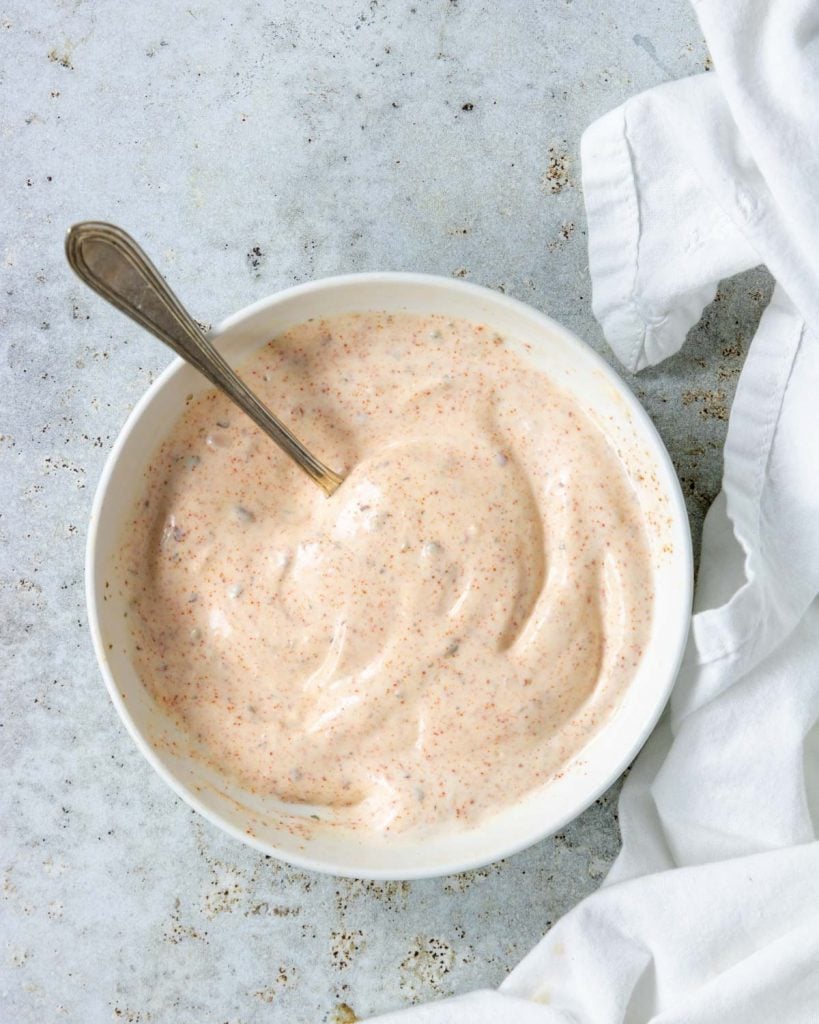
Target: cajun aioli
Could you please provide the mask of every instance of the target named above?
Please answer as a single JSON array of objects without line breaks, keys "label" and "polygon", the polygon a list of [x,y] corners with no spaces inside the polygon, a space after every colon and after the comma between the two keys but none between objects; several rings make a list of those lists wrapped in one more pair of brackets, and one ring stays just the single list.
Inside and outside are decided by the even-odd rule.
[{"label": "cajun aioli", "polygon": [[128,587],[137,669],[151,693],[194,738],[208,761],[249,788],[340,825],[388,835],[412,829],[464,827],[508,805],[561,770],[613,714],[634,673],[649,635],[653,602],[652,569],[642,512],[623,465],[605,436],[573,397],[528,365],[488,327],[438,316],[364,314],[303,323],[254,354],[240,370],[250,385],[330,465],[350,474],[330,500],[248,420],[215,390],[194,399],[155,456],[120,552],[120,575]]}]

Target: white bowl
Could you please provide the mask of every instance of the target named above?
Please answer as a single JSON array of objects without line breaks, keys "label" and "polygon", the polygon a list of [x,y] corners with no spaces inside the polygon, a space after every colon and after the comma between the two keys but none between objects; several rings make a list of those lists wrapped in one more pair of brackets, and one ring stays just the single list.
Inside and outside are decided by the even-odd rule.
[{"label": "white bowl", "polygon": [[[692,576],[690,536],[684,501],[670,459],[648,416],[618,376],[590,348],[552,320],[514,299],[471,284],[427,275],[400,273],[372,273],[331,278],[293,287],[246,308],[224,322],[213,335],[219,348],[234,364],[284,330],[307,319],[372,310],[442,315],[487,323],[502,334],[528,342],[533,348],[520,354],[571,392],[605,430],[627,467],[648,522],[656,592],[652,632],[643,660],[618,710],[559,777],[472,829],[425,840],[383,842],[326,831],[306,841],[285,828],[273,801],[266,802],[184,752],[191,744],[155,703],[134,669],[124,607],[110,576],[123,525],[143,484],[143,470],[183,409],[186,397],[210,386],[182,360],[176,359],[149,389],[130,416],[107,461],[96,494],[88,536],[86,578],[90,630],[99,664],[113,703],[143,754],[165,781],[195,809],[231,835],[268,854],[302,868],[359,878],[404,879],[437,876],[478,867],[513,853],[558,830],[588,807],[623,771],[646,740],[667,701],[681,658],[690,619]],[[175,754],[161,740],[175,738]]]}]

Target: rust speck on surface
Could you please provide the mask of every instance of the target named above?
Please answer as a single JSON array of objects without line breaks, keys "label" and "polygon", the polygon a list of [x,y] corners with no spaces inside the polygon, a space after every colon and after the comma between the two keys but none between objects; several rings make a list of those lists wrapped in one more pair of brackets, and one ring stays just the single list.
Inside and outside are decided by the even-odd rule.
[{"label": "rust speck on surface", "polygon": [[222,913],[229,913],[236,909],[245,895],[244,874],[238,869],[218,861],[212,861],[211,866],[212,875],[208,890],[203,898],[202,911],[205,916],[211,919]]},{"label": "rust speck on surface", "polygon": [[178,945],[188,939],[207,943],[207,933],[199,931],[191,925],[182,922],[182,915],[181,900],[177,897],[174,902],[174,907],[163,933],[164,940],[172,945]]},{"label": "rust speck on surface", "polygon": [[73,70],[74,66],[72,60],[72,49],[66,45],[61,48],[54,47],[49,52],[47,56],[49,61],[58,64],[65,69]]},{"label": "rust speck on surface", "polygon": [[273,1003],[280,991],[292,981],[296,974],[296,970],[293,966],[289,967],[280,966],[276,977],[273,983],[256,990],[252,993],[254,998],[262,1002],[269,1004]]},{"label": "rust speck on surface", "polygon": [[445,979],[455,965],[455,950],[441,938],[417,936],[400,966],[401,990],[415,1003],[426,999],[447,996],[450,992],[450,988]]},{"label": "rust speck on surface", "polygon": [[562,223],[557,238],[548,243],[547,247],[550,253],[555,253],[564,247],[566,242],[570,241],[575,231],[575,223],[572,221]]},{"label": "rust speck on surface", "polygon": [[682,393],[682,401],[685,406],[699,403],[699,414],[703,419],[727,420],[728,416],[727,393],[721,389],[688,389]]},{"label": "rust speck on surface", "polygon": [[571,186],[569,174],[570,159],[567,150],[553,146],[549,148],[549,162],[546,172],[542,175],[541,183],[543,190],[550,194],[558,194],[565,188]]},{"label": "rust speck on surface", "polygon": [[351,1007],[346,1003],[339,1003],[331,1012],[327,1019],[327,1024],[356,1024],[359,1020],[359,1018]]},{"label": "rust speck on surface", "polygon": [[383,904],[388,910],[402,910],[406,908],[408,898],[410,894],[410,884],[405,881],[389,881],[383,882],[355,879],[340,879],[335,895],[336,907],[340,914],[347,910],[351,901],[363,898],[371,898]]},{"label": "rust speck on surface", "polygon": [[340,931],[335,930],[330,933],[331,947],[330,951],[332,965],[338,970],[345,970],[351,965],[356,955],[360,952],[364,945],[364,938],[362,930]]},{"label": "rust speck on surface", "polygon": [[486,880],[492,875],[500,873],[506,861],[501,860],[487,867],[448,876],[444,882],[443,891],[447,893],[463,893],[469,890],[474,884]]},{"label": "rust speck on surface", "polygon": [[256,278],[260,277],[260,273],[265,259],[265,254],[259,245],[254,245],[248,252],[246,256],[247,265]]},{"label": "rust speck on surface", "polygon": [[262,916],[285,917],[298,916],[301,912],[301,907],[297,905],[287,905],[271,904],[266,901],[263,901],[252,904],[246,912],[245,916]]}]

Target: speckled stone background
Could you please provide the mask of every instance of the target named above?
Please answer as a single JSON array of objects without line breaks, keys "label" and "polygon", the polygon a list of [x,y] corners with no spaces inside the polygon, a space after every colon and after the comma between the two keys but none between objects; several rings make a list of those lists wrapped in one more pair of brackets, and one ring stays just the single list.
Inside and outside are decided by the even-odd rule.
[{"label": "speckled stone background", "polygon": [[[405,268],[466,277],[543,307],[612,359],[590,312],[585,230],[578,161],[579,134],[590,121],[640,89],[709,67],[695,18],[682,0],[623,4],[608,0],[289,0],[132,4],[114,1],[10,0],[0,24],[2,297],[1,469],[2,791],[0,850],[0,1020],[13,1024],[53,1021],[225,1024],[334,1024],[417,1001],[499,982],[556,919],[597,886],[618,851],[617,786],[563,833],[487,870],[412,885],[359,883],[298,872],[244,848],[205,823],[168,791],[136,751],[108,701],[90,649],[83,603],[83,546],[93,490],[111,444],[132,405],[170,358],[165,350],[82,288],[65,267],[61,241],[67,224],[85,218],[113,219],[137,235],[201,321],[213,321],[290,283],[344,271]],[[695,531],[718,485],[727,412],[743,356],[770,286],[759,271],[728,283],[679,357],[630,381],[659,426],[680,471]]]}]

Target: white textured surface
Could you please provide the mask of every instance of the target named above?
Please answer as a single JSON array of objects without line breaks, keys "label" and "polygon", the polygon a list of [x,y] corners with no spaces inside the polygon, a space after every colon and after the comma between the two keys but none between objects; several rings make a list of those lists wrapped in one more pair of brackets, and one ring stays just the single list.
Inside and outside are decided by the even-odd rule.
[{"label": "white textured surface", "polygon": [[[127,412],[170,355],[73,281],[62,259],[62,234],[71,221],[88,218],[113,219],[137,235],[200,320],[214,320],[284,285],[335,272],[401,268],[457,275],[504,290],[549,312],[609,356],[590,312],[577,146],[584,125],[640,88],[702,69],[707,59],[694,18],[684,4],[420,0],[356,2],[162,5],[11,2],[0,20],[0,123],[3,139],[0,442],[0,569],[2,804],[0,808],[0,1020],[23,1024],[52,1020],[162,1022],[335,1022],[391,1008],[410,1001],[497,983],[560,914],[596,887],[617,849],[614,791],[562,834],[500,865],[453,879],[389,885],[343,881],[293,871],[235,844],[197,818],[163,786],[137,753],[107,700],[89,645],[83,609],[82,568],[85,523],[101,464]],[[751,273],[726,286],[681,356],[630,381],[656,420],[681,473],[695,528],[717,486],[725,415],[747,342],[768,289],[766,277]]]}]

